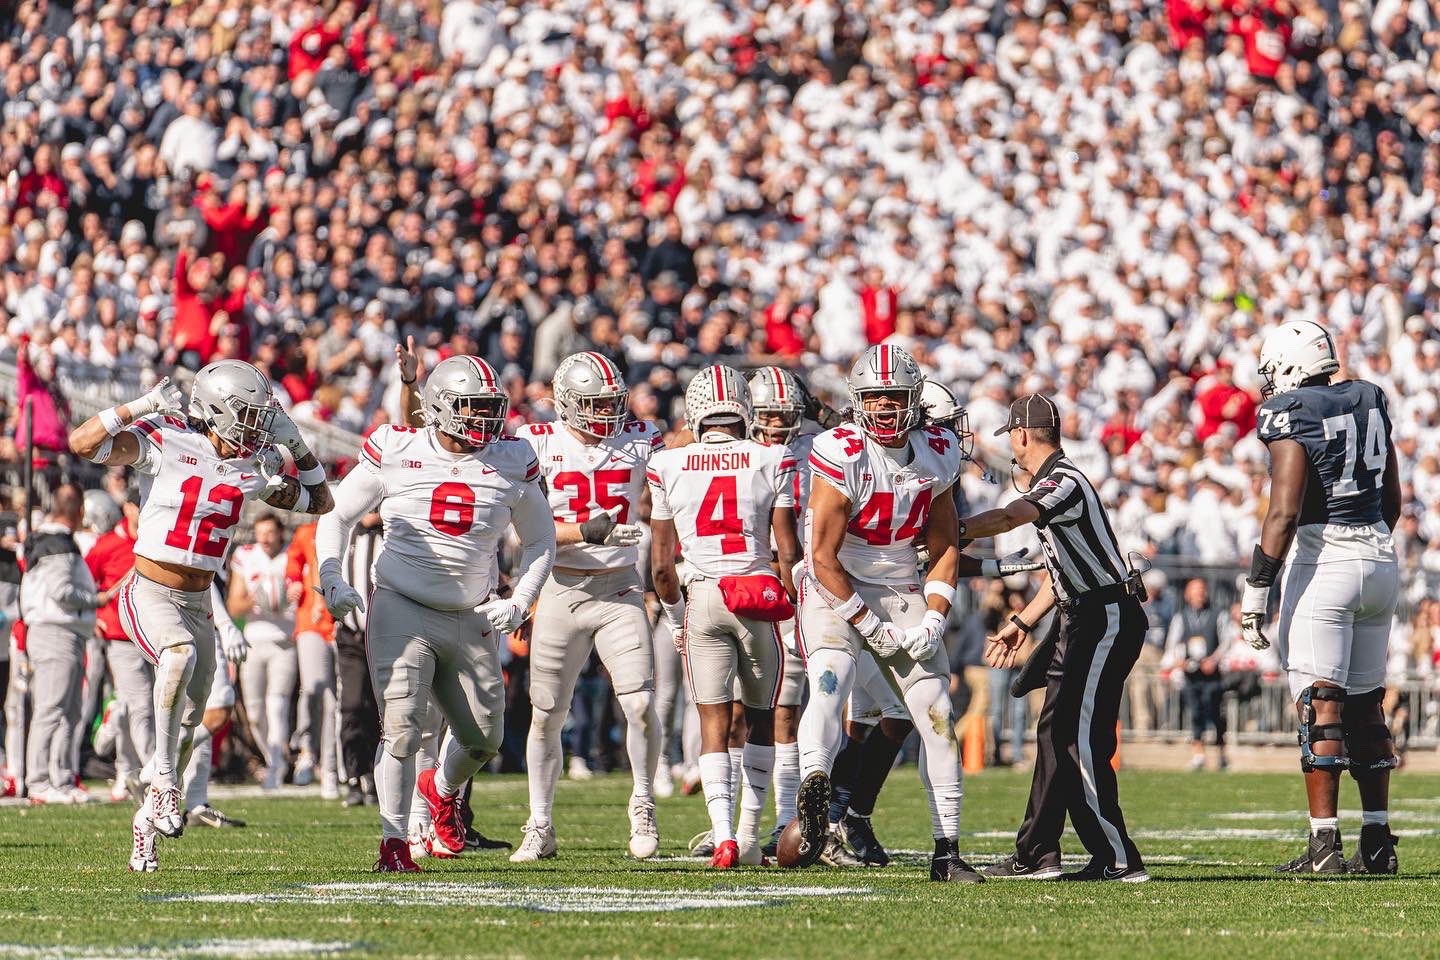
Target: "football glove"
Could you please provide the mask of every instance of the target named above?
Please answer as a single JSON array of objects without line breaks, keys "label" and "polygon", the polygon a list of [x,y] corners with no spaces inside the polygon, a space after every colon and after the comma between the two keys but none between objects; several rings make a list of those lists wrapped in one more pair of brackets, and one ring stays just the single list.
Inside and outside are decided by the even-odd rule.
[{"label": "football glove", "polygon": [[336,570],[322,570],[318,590],[324,599],[327,609],[338,621],[354,611],[364,612],[364,601],[362,595],[343,579]]},{"label": "football glove", "polygon": [[1247,579],[1242,590],[1241,607],[1241,621],[1242,637],[1254,650],[1263,651],[1271,645],[1264,633],[1262,628],[1268,607],[1270,587],[1253,585]]},{"label": "football glove", "polygon": [[986,559],[981,561],[981,575],[988,577],[1004,577],[1014,574],[1040,570],[1043,566],[1042,562],[1026,560],[1030,548],[1026,547],[998,559]]},{"label": "football glove", "polygon": [[249,645],[241,630],[232,623],[217,624],[222,650],[226,660],[231,663],[240,664],[247,658]]},{"label": "football glove", "polygon": [[620,508],[616,507],[613,511],[601,511],[579,525],[583,541],[590,544],[613,546],[630,546],[638,543],[642,535],[641,529],[635,525],[617,523],[616,516]]},{"label": "football glove", "polygon": [[183,407],[184,395],[180,388],[171,381],[168,376],[158,381],[154,387],[140,398],[129,402],[127,406],[133,419],[155,413],[177,411]]},{"label": "football glove", "polygon": [[866,611],[865,616],[855,626],[872,650],[880,657],[888,657],[893,655],[905,646],[906,632],[891,622],[880,620],[873,611]]},{"label": "football glove", "polygon": [[272,425],[272,432],[275,443],[289,450],[293,458],[297,463],[310,453],[307,443],[301,435],[297,426],[285,411],[277,406]]},{"label": "football glove", "polygon": [[486,617],[492,630],[507,635],[515,630],[528,617],[528,610],[512,599],[497,599],[481,606],[476,609]]},{"label": "football glove", "polygon": [[924,662],[934,655],[942,642],[946,620],[945,616],[937,611],[928,610],[920,625],[906,630],[901,645],[916,662]]},{"label": "football glove", "polygon": [[684,653],[685,602],[682,600],[673,604],[660,600],[665,619],[672,630],[672,637],[676,650]]}]

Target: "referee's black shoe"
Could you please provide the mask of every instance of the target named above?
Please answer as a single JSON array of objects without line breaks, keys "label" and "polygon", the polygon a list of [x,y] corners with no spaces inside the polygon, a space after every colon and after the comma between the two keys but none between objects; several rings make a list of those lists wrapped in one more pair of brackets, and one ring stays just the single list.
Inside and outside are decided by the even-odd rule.
[{"label": "referee's black shoe", "polygon": [[984,876],[989,879],[1020,879],[1049,880],[1058,879],[1062,873],[1060,854],[1056,853],[1048,853],[1043,855],[1036,864],[1026,863],[1020,859],[1018,854],[1013,854],[1002,862],[990,865],[984,869]]},{"label": "referee's black shoe", "polygon": [[804,778],[797,792],[796,815],[802,839],[798,851],[796,866],[802,868],[812,866],[825,850],[829,838],[828,823],[828,813],[831,796],[831,784],[828,775],[821,771],[815,771]]},{"label": "referee's black shoe", "polygon": [[1143,866],[1139,865],[1122,868],[1104,864],[1092,859],[1085,867],[1078,871],[1062,874],[1059,879],[1063,881],[1105,881],[1131,883],[1139,883],[1148,882],[1151,878]]},{"label": "referee's black shoe", "polygon": [[936,839],[930,867],[930,880],[938,882],[951,882],[969,884],[978,884],[984,882],[984,878],[959,856],[957,840]]}]

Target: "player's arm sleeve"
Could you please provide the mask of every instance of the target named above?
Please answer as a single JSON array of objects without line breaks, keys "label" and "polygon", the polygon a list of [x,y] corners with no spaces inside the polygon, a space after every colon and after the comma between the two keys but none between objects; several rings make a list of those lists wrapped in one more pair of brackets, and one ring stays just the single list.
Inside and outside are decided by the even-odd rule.
[{"label": "player's arm sleeve", "polygon": [[556,554],[555,526],[548,503],[538,483],[524,484],[521,496],[512,509],[512,524],[522,544],[521,573],[513,585],[512,599],[526,609],[533,606],[543,585],[549,576]]},{"label": "player's arm sleeve", "polygon": [[652,504],[651,519],[673,519],[673,510],[668,502],[668,498],[662,476],[653,460],[646,471],[647,483],[651,494]]},{"label": "player's arm sleeve", "polygon": [[1036,528],[1043,528],[1051,524],[1063,524],[1075,521],[1082,515],[1084,508],[1084,493],[1078,481],[1072,476],[1063,474],[1041,481],[1023,498],[1034,505],[1039,512],[1039,517],[1035,522]]},{"label": "player's arm sleeve", "polygon": [[123,431],[134,436],[138,442],[138,450],[136,458],[131,465],[136,471],[149,476],[155,476],[159,472],[164,439],[164,434],[158,422],[159,416],[151,415],[135,421]]},{"label": "player's arm sleeve", "polygon": [[334,509],[319,519],[316,534],[316,552],[322,572],[330,564],[335,564],[337,573],[348,547],[352,531],[361,518],[378,506],[384,495],[384,483],[378,469],[372,466],[362,458],[362,462],[349,472],[336,488]]},{"label": "player's arm sleeve", "polygon": [[236,626],[229,612],[225,598],[221,594],[217,581],[212,580],[210,588],[212,610],[214,623],[217,630],[222,632],[236,629]]},{"label": "player's arm sleeve", "polygon": [[795,496],[797,463],[795,457],[787,451],[781,458],[777,465],[775,480],[776,497],[772,505],[774,509],[787,508],[793,508],[797,505]]}]

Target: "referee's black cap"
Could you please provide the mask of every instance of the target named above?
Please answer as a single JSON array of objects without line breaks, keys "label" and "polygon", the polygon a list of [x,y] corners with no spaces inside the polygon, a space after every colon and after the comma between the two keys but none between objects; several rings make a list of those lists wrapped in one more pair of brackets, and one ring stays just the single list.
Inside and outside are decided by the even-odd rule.
[{"label": "referee's black cap", "polygon": [[1011,404],[1007,423],[995,431],[994,436],[1003,436],[1013,429],[1024,428],[1028,429],[1059,426],[1060,419],[1058,409],[1053,401],[1043,395],[1035,393],[1017,399]]}]

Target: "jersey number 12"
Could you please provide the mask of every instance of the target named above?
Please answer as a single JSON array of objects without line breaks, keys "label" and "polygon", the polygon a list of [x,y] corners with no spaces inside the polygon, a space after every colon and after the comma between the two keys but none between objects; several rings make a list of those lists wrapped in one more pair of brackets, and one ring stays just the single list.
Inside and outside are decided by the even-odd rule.
[{"label": "jersey number 12", "polygon": [[[1361,489],[1355,477],[1358,437],[1357,423],[1353,412],[1342,415],[1327,417],[1323,421],[1326,440],[1343,435],[1345,442],[1345,453],[1342,474],[1332,487],[1330,493],[1333,498],[1344,498],[1359,495]],[[1387,454],[1380,413],[1376,408],[1370,408],[1368,415],[1363,447],[1363,459],[1365,468],[1373,475],[1378,475],[1385,467]],[[1367,489],[1374,489],[1379,485],[1373,478]]]}]

